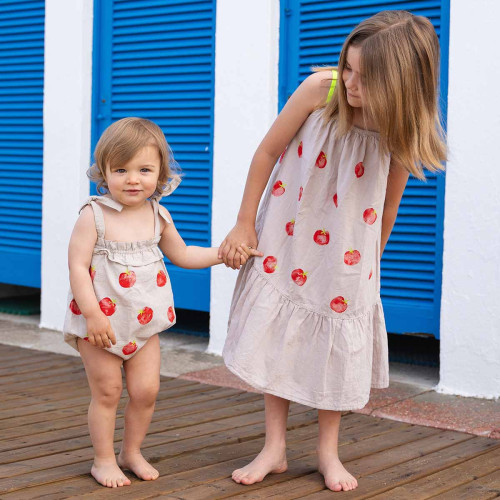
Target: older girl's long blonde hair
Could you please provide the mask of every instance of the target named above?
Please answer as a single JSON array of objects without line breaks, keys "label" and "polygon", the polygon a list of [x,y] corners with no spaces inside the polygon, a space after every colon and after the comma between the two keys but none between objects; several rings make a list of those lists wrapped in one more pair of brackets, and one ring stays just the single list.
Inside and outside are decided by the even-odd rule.
[{"label": "older girl's long blonde hair", "polygon": [[361,79],[364,95],[364,115],[378,125],[382,153],[390,153],[393,159],[417,178],[425,178],[423,168],[433,171],[444,169],[442,164],[446,159],[446,150],[438,103],[439,43],[435,30],[427,18],[404,11],[383,11],[360,23],[345,40],[339,59],[337,85],[331,101],[326,105],[325,116],[327,120],[338,120],[338,133],[342,135],[348,132],[353,123],[354,109],[347,103],[346,90],[342,77],[346,63],[348,47],[360,48]]}]

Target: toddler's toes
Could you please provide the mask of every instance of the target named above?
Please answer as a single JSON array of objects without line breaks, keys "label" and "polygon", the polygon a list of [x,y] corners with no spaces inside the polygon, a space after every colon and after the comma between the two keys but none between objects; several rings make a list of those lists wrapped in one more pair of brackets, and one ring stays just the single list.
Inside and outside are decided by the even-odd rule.
[{"label": "toddler's toes", "polygon": [[241,469],[236,469],[238,470],[234,470],[232,474],[232,478],[235,482],[239,483],[241,478],[242,473]]}]

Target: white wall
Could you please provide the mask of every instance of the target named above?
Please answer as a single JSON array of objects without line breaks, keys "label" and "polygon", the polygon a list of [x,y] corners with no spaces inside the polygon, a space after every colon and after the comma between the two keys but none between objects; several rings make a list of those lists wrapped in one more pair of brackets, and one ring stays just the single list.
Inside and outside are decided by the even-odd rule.
[{"label": "white wall", "polygon": [[44,90],[44,153],[42,243],[42,271],[41,326],[61,330],[63,325],[69,282],[67,268],[67,247],[71,231],[78,214],[79,204],[89,194],[89,184],[85,173],[90,161],[91,74],[93,0],[45,0],[45,57]]},{"label": "white wall", "polygon": [[[221,0],[217,1],[216,38],[215,115],[214,134],[212,233],[212,243],[215,247],[220,244],[236,221],[249,165],[255,150],[277,115],[279,23],[279,0]],[[211,308],[209,352],[221,354],[226,336],[229,308],[237,272],[222,266],[213,267],[211,277]]]},{"label": "white wall", "polygon": [[498,55],[498,20],[500,16],[500,3],[496,0],[475,0],[473,9],[469,0],[454,0],[451,4],[448,112],[448,137],[450,159],[447,165],[445,203],[443,273],[441,324],[441,378],[438,389],[442,392],[467,396],[500,397],[500,168],[499,164],[500,130],[500,93],[497,86],[500,81],[500,59]]}]

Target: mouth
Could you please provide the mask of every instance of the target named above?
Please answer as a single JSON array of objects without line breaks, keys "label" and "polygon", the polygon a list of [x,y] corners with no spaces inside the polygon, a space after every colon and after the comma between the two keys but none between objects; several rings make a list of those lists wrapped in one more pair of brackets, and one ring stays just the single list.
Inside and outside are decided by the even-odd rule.
[{"label": "mouth", "polygon": [[357,99],[360,97],[349,92],[347,92],[348,97],[355,98],[353,99]]},{"label": "mouth", "polygon": [[136,194],[142,191],[140,190],[123,190],[127,193],[132,194]]}]

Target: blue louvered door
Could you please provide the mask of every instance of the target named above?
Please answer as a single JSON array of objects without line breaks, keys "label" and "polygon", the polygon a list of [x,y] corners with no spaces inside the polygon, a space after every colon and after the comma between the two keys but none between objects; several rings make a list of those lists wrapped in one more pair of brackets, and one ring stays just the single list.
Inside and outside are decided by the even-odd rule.
[{"label": "blue louvered door", "polygon": [[0,0],[0,283],[4,283],[35,287],[40,287],[41,265],[41,226],[43,159],[43,114],[44,32],[44,1]]},{"label": "blue louvered door", "polygon": [[[127,116],[143,117],[155,121],[162,129],[184,174],[183,182],[173,195],[163,200],[172,215],[178,230],[188,245],[211,246],[211,197],[215,33],[215,0],[96,0],[94,9],[93,116],[93,147],[102,132],[110,123]],[[183,270],[166,263],[172,280],[176,307],[204,311],[209,311],[210,289],[210,270]]]},{"label": "blue louvered door", "polygon": [[[399,211],[396,223],[382,260],[381,293],[385,312],[388,331],[394,333],[420,333],[431,334],[439,339],[439,318],[441,293],[443,212],[444,206],[444,175],[428,175],[428,181],[424,183],[413,178],[409,180]],[[441,99],[443,116],[446,116],[448,50],[449,0],[380,1],[370,0],[281,0],[280,77],[279,101],[281,108],[291,93],[310,74],[312,65],[336,65],[344,39],[359,22],[382,10],[391,9],[408,10],[415,14],[426,16],[432,21],[440,38],[441,46]]]}]

